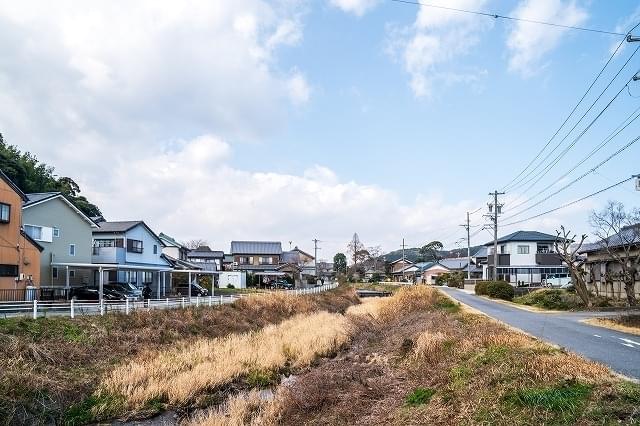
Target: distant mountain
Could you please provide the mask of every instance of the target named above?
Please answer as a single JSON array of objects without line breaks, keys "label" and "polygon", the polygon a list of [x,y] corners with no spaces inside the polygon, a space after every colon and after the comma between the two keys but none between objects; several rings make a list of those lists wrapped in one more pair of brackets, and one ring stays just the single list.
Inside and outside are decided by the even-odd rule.
[{"label": "distant mountain", "polygon": [[[459,248],[448,250],[438,251],[438,256],[441,258],[448,258],[467,257],[467,251],[466,247],[464,248]],[[420,257],[419,248],[405,248],[405,259],[415,263]],[[392,262],[402,258],[402,251],[403,250],[399,249],[385,254],[383,256],[387,262]],[[472,246],[470,252],[472,256],[481,246]]]}]

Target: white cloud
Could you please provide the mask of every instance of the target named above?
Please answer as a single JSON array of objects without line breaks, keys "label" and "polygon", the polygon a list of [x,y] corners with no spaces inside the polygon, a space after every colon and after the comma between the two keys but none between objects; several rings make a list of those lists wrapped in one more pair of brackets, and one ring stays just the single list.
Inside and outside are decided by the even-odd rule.
[{"label": "white cloud", "polygon": [[[545,55],[556,47],[567,33],[567,29],[557,28],[525,22],[517,22],[508,37],[507,46],[510,52],[509,69],[526,77],[534,75],[544,67],[543,59]],[[575,1],[549,0],[523,0],[511,14],[516,17],[574,26],[582,24],[587,20],[588,15],[585,9],[578,6]]]},{"label": "white cloud", "polygon": [[[391,28],[389,32],[389,46],[388,51],[401,62],[410,76],[410,86],[415,96],[420,97],[430,96],[435,82],[443,80],[448,83],[477,81],[486,75],[486,71],[482,70],[478,72],[474,71],[452,69],[451,64],[459,57],[465,54],[478,43],[480,33],[492,25],[491,21],[480,19],[476,16],[452,11],[420,6],[415,22],[411,27],[397,28]],[[485,4],[486,0],[455,0],[444,3],[432,3],[455,8],[479,10]],[[449,73],[456,77],[448,78]]]},{"label": "white cloud", "polygon": [[339,8],[345,12],[353,14],[357,16],[361,16],[374,7],[378,4],[379,0],[330,0],[330,4],[335,7]]},{"label": "white cloud", "polygon": [[299,71],[295,70],[292,75],[289,79],[287,83],[290,98],[291,102],[295,105],[300,105],[308,102],[311,94],[311,89],[305,77]]},{"label": "white cloud", "polygon": [[228,249],[228,242],[233,239],[269,239],[294,242],[302,247],[309,247],[314,236],[322,239],[322,257],[330,259],[336,251],[345,250],[348,237],[357,231],[367,244],[381,244],[393,250],[403,236],[411,237],[417,245],[430,236],[442,235],[442,229],[458,229],[458,220],[470,206],[465,201],[450,206],[438,196],[420,196],[406,204],[401,202],[394,193],[378,186],[342,180],[329,168],[315,164],[301,175],[266,172],[250,172],[229,165],[233,149],[218,136],[203,135],[189,141],[178,141],[171,149],[151,148],[143,158],[117,162],[109,177],[109,185],[91,186],[86,194],[104,208],[103,212],[108,219],[145,218],[155,230],[165,232],[181,239],[206,238],[218,249]]}]

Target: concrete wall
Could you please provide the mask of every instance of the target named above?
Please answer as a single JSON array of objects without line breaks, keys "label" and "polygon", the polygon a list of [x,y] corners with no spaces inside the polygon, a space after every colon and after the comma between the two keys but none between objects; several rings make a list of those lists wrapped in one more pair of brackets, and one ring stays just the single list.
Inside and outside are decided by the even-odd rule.
[{"label": "concrete wall", "polygon": [[[23,209],[23,223],[59,229],[60,233],[59,237],[53,237],[51,242],[39,241],[39,243],[44,249],[40,256],[41,263],[40,272],[42,285],[49,285],[64,286],[66,278],[63,269],[58,268],[58,279],[53,278],[52,262],[91,263],[92,229],[90,223],[83,218],[72,208],[59,198],[55,198],[46,202],[28,207]],[[75,278],[70,278],[70,284],[75,285],[83,284],[85,273],[78,271]],[[69,254],[69,244],[75,244],[75,257]]]}]

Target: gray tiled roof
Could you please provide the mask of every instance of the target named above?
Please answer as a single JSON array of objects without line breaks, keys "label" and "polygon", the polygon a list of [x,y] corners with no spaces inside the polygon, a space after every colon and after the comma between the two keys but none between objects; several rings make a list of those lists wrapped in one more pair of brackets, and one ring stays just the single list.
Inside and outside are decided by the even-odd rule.
[{"label": "gray tiled roof", "polygon": [[201,246],[194,250],[190,250],[187,255],[188,258],[207,258],[220,259],[224,258],[224,253],[221,251],[216,251],[212,250],[207,246]]},{"label": "gray tiled roof", "polygon": [[448,259],[441,259],[438,263],[445,267],[449,269],[458,270],[460,270],[467,267],[468,263],[467,259],[465,258],[450,258]]},{"label": "gray tiled roof", "polygon": [[[498,243],[509,242],[520,242],[518,241],[527,242],[556,242],[557,236],[544,233],[536,231],[516,231],[516,232],[509,234],[498,239]],[[485,244],[485,246],[489,246],[493,244],[493,241],[492,241]]]},{"label": "gray tiled roof", "polygon": [[484,246],[482,246],[471,256],[476,257],[488,257],[488,247]]},{"label": "gray tiled roof", "polygon": [[579,253],[585,253],[604,250],[608,247],[612,248],[619,247],[626,245],[633,245],[640,244],[640,223],[622,228],[619,234],[613,235],[604,240],[589,244],[585,244],[579,251]]},{"label": "gray tiled roof", "polygon": [[136,226],[143,223],[142,221],[115,221],[111,222],[99,222],[99,228],[93,231],[95,233],[122,233],[126,232]]},{"label": "gray tiled roof", "polygon": [[231,241],[231,254],[254,254],[258,255],[263,254],[274,254],[278,255],[282,254],[281,242],[257,241]]},{"label": "gray tiled roof", "polygon": [[172,237],[168,235],[161,232],[158,236],[167,245],[180,248],[184,247],[183,245],[178,242]]}]

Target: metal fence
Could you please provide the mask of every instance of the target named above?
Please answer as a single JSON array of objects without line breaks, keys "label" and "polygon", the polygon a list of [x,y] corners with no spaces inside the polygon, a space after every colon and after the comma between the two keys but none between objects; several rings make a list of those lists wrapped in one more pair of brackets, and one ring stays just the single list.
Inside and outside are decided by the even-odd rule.
[{"label": "metal fence", "polygon": [[[270,293],[269,291],[260,293],[248,293],[233,295],[228,295],[196,297],[178,297],[159,299],[149,299],[142,301],[127,300],[123,301],[81,301],[77,300],[63,301],[41,300],[36,299],[30,300],[0,301],[0,318],[15,317],[29,317],[35,319],[50,316],[67,316],[71,318],[81,315],[102,315],[112,312],[128,314],[136,310],[167,309],[207,306],[211,307],[234,302],[240,298],[253,297]],[[277,293],[285,293],[293,295],[299,295],[316,294],[336,288],[339,284],[333,283],[317,287],[281,291]]]},{"label": "metal fence", "polygon": [[13,289],[0,289],[0,302],[10,301],[9,302],[18,301],[47,300],[45,301],[60,300],[66,300],[68,297],[68,289],[64,288],[42,287],[38,288],[32,287],[33,288]]}]

